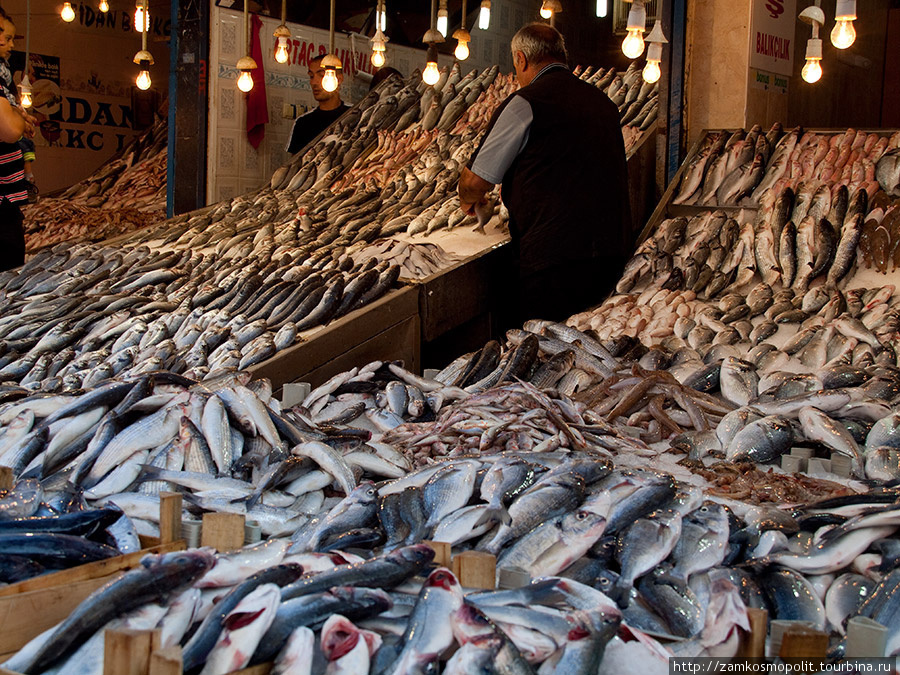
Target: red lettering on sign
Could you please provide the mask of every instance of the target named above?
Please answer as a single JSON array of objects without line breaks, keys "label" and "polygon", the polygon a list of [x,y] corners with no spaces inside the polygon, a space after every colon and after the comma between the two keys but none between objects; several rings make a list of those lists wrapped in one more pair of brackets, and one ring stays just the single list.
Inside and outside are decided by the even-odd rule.
[{"label": "red lettering on sign", "polygon": [[777,59],[786,60],[790,60],[790,40],[784,38],[763,33],[757,32],[756,41],[756,53],[761,55],[773,57]]},{"label": "red lettering on sign", "polygon": [[767,0],[765,7],[769,12],[770,16],[774,19],[778,18],[784,13],[784,9],[783,0]]}]

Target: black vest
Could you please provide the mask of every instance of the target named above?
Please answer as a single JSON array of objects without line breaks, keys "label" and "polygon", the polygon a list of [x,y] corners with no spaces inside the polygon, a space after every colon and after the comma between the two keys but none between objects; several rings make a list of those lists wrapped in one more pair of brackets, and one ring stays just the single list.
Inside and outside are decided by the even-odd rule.
[{"label": "black vest", "polygon": [[616,266],[619,272],[630,254],[630,228],[626,160],[617,107],[602,91],[580,80],[561,66],[547,71],[529,85],[509,97],[493,116],[486,137],[505,105],[515,96],[521,96],[531,104],[533,116],[527,143],[502,179],[502,198],[509,211],[511,235],[518,248],[520,278],[554,268],[565,268],[573,264]]}]

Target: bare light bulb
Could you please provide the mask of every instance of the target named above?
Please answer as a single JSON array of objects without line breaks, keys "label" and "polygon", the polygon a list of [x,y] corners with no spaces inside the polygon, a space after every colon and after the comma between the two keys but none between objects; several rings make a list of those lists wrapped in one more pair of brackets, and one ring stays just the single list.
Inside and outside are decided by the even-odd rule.
[{"label": "bare light bulb", "polygon": [[373,51],[371,58],[371,63],[375,68],[379,68],[383,67],[386,61],[384,51]]},{"label": "bare light bulb", "polygon": [[542,6],[540,10],[540,16],[544,19],[550,19],[553,13],[551,9],[546,6]]},{"label": "bare light bulb", "polygon": [[645,82],[652,84],[656,82],[660,79],[661,73],[659,62],[652,60],[648,60],[642,72],[642,76]]},{"label": "bare light bulb", "polygon": [[643,53],[644,49],[643,31],[639,29],[629,29],[627,35],[622,44],[622,51],[629,59],[636,59]]},{"label": "bare light bulb", "polygon": [[152,83],[149,71],[145,70],[141,70],[139,74],[136,79],[135,83],[138,88],[145,91],[149,89]]},{"label": "bare light bulb", "polygon": [[467,59],[470,53],[468,43],[463,41],[459,41],[455,49],[454,54],[455,58],[460,61]]},{"label": "bare light bulb", "polygon": [[32,92],[30,87],[26,88],[22,86],[20,101],[22,107],[27,109],[31,107],[33,102],[32,99]]},{"label": "bare light bulb", "polygon": [[338,87],[338,81],[336,71],[331,68],[327,68],[324,77],[323,75],[322,85],[324,90],[328,92],[334,92]]},{"label": "bare light bulb", "polygon": [[283,64],[287,63],[289,59],[289,55],[287,47],[288,38],[278,37],[278,44],[275,53],[275,60],[279,63]]},{"label": "bare light bulb", "polygon": [[482,30],[488,30],[490,23],[490,13],[491,5],[490,0],[482,0],[479,14],[478,27]]},{"label": "bare light bulb", "polygon": [[807,59],[806,63],[802,69],[801,74],[803,80],[809,83],[814,83],[820,80],[823,72],[820,64],[820,60],[816,59]]},{"label": "bare light bulb", "polygon": [[436,22],[436,29],[440,32],[442,36],[446,38],[448,30],[448,14],[446,9],[438,10],[438,14]]},{"label": "bare light bulb", "polygon": [[423,81],[427,84],[433,86],[440,80],[440,73],[437,62],[433,61],[429,61],[426,66],[423,72]]},{"label": "bare light bulb", "polygon": [[832,44],[839,49],[844,49],[848,48],[855,42],[856,36],[856,32],[853,24],[853,20],[846,19],[836,20],[835,25],[830,35]]},{"label": "bare light bulb", "polygon": [[146,11],[142,5],[137,5],[134,16],[134,27],[137,32],[143,32],[145,29],[149,29],[149,10]]},{"label": "bare light bulb", "polygon": [[75,17],[75,12],[70,2],[66,1],[64,4],[61,11],[61,18],[66,22],[70,22],[74,21]]},{"label": "bare light bulb", "polygon": [[110,7],[107,1],[108,0],[100,0],[98,7],[99,11],[103,13],[108,13]]},{"label": "bare light bulb", "polygon": [[378,30],[385,31],[386,29],[386,12],[383,8],[376,11],[376,25]]},{"label": "bare light bulb", "polygon": [[605,18],[608,14],[608,0],[597,0],[596,5],[596,16],[599,18]]},{"label": "bare light bulb", "polygon": [[242,70],[237,82],[237,85],[240,91],[247,93],[252,90],[254,85],[252,75],[249,70]]}]

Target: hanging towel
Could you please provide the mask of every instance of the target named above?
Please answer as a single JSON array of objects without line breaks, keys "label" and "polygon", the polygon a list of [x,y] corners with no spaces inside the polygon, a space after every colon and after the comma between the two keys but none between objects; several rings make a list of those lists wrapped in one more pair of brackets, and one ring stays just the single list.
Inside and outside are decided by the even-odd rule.
[{"label": "hanging towel", "polygon": [[265,130],[265,124],[269,122],[267,101],[265,85],[264,64],[259,33],[263,25],[258,16],[254,14],[251,21],[251,37],[250,54],[258,65],[251,73],[254,84],[253,89],[246,95],[247,109],[247,139],[256,150],[264,138]]}]

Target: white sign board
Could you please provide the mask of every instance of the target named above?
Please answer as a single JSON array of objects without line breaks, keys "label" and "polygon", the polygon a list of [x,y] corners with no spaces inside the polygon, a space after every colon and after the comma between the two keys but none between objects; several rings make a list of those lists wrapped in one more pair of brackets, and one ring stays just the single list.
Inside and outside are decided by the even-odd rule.
[{"label": "white sign board", "polygon": [[788,76],[793,74],[794,41],[796,17],[796,0],[752,0],[752,9],[750,39],[750,67]]}]

